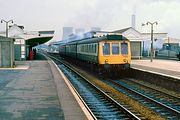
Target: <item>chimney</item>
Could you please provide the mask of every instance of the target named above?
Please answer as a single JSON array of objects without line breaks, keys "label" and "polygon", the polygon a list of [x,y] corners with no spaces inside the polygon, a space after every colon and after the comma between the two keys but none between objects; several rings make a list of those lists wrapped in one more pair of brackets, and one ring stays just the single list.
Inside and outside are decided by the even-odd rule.
[{"label": "chimney", "polygon": [[135,16],[133,13],[132,18],[132,28],[135,29],[137,29],[134,27],[136,27],[135,23],[136,25]]},{"label": "chimney", "polygon": [[76,29],[75,30],[75,34],[80,35],[80,34],[84,34],[85,32],[86,31],[82,28],[78,28]]},{"label": "chimney", "polygon": [[73,27],[63,27],[63,39],[62,37],[63,40],[68,39],[69,35],[73,34]]},{"label": "chimney", "polygon": [[99,27],[91,27],[91,31],[100,31],[102,29]]}]

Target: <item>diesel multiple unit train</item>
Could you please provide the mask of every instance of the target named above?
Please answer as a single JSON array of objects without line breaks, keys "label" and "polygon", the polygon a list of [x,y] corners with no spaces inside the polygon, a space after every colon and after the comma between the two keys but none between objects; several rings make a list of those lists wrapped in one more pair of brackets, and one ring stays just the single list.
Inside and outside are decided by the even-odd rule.
[{"label": "diesel multiple unit train", "polygon": [[58,44],[59,50],[59,54],[62,56],[68,57],[70,59],[74,61],[78,61],[92,67],[92,68],[97,69],[105,70],[114,71],[121,69],[125,69],[129,68],[131,61],[130,41],[128,39],[121,35],[105,35],[107,36],[95,37],[78,40],[73,41],[69,42],[63,42]]}]

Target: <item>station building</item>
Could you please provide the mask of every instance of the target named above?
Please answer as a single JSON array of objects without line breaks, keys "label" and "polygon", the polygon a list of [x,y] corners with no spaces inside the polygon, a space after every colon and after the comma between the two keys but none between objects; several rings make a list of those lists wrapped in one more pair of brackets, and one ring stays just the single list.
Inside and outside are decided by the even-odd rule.
[{"label": "station building", "polygon": [[[14,40],[14,59],[17,60],[28,60],[29,56],[29,52],[31,48],[37,45],[39,45],[45,43],[53,38],[54,34],[54,33],[53,29],[52,31],[26,31],[24,30],[24,26],[20,26],[15,24],[11,26],[9,26],[8,33],[9,38],[15,39]],[[0,36],[5,36],[5,32],[0,32]]]},{"label": "station building", "polygon": [[[114,31],[113,32],[122,34],[124,36],[130,40],[131,44],[131,52],[132,58],[140,58],[138,59],[142,58],[142,57],[147,55],[148,56],[150,52],[151,48],[150,45],[151,47],[151,33],[142,33],[131,27],[127,28]],[[167,38],[167,33],[153,33],[153,46],[154,52],[157,50],[162,48],[164,40]],[[155,56],[155,53],[154,54]]]}]

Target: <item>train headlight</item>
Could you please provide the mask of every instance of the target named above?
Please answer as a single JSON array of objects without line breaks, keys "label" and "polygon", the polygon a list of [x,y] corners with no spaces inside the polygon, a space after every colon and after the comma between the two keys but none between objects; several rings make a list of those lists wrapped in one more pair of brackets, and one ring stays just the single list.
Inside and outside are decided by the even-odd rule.
[{"label": "train headlight", "polygon": [[123,59],[123,60],[126,64],[128,61],[127,59]]},{"label": "train headlight", "polygon": [[106,59],[105,62],[106,65],[108,63],[108,59]]}]

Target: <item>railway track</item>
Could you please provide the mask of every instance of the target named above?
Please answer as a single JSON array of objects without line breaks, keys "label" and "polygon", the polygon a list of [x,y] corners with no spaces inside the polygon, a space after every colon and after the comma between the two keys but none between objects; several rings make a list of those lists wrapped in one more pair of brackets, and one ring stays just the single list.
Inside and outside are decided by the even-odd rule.
[{"label": "railway track", "polygon": [[[165,118],[175,120],[180,118],[179,107],[179,98],[171,95],[165,94],[165,93],[163,94],[159,91],[152,89],[154,88],[149,88],[137,83],[132,83],[134,82],[127,79],[126,80],[122,80],[117,82],[117,80],[109,81],[106,80],[102,82],[104,82],[116,89],[125,94],[131,98],[146,106],[151,109]],[[93,104],[96,105],[91,107],[92,110],[96,109],[98,105],[103,105],[103,100],[100,102],[95,103],[92,101],[90,101],[89,104],[86,105],[88,106]],[[127,110],[132,112],[136,114],[139,118],[140,119],[141,117],[142,116],[135,113],[132,108],[125,104],[121,104],[121,106],[123,105]],[[112,112],[109,112],[110,114],[107,113],[104,119],[108,116],[110,115],[114,116],[110,113]],[[97,114],[98,113],[106,109],[99,109],[101,110],[97,110]],[[96,115],[99,120],[101,115],[97,115],[95,113],[95,117]],[[87,99],[90,99],[94,100],[91,97],[87,97]],[[113,97],[113,99],[114,99],[116,100],[117,99]],[[98,107],[101,108],[105,108],[103,107]],[[121,118],[119,119],[124,119],[122,118]],[[108,106],[107,108],[109,109]],[[93,94],[95,94],[94,92]],[[96,96],[98,96],[97,94]],[[108,101],[107,103],[109,103]],[[122,87],[119,87],[120,86]],[[91,90],[90,91],[91,93]],[[155,94],[156,93],[158,94]],[[103,117],[103,114],[102,115]]]},{"label": "railway track", "polygon": [[179,102],[177,101],[173,103],[171,101],[171,104],[169,99],[169,101],[165,101],[165,98],[159,95],[160,93],[157,95],[158,97],[155,97],[156,95],[153,95],[154,92],[146,92],[145,90],[141,90],[139,89],[143,86],[134,87],[131,82],[131,84],[127,84],[126,82],[119,80],[113,81],[115,80],[112,80],[108,81],[103,81],[112,86],[121,92],[128,95],[130,97],[136,100],[153,110],[158,113],[162,116],[167,118],[168,119],[180,119]]},{"label": "railway track", "polygon": [[140,118],[139,118],[128,110],[113,99],[104,92],[90,82],[85,78],[75,71],[69,66],[63,64],[58,60],[50,56],[48,57],[50,57],[55,61],[58,66],[63,72],[69,80],[81,97],[81,98],[88,108],[93,115],[94,117],[94,119],[101,119],[105,120],[105,119],[109,120],[114,119],[112,120],[119,119],[127,119],[140,120]]},{"label": "railway track", "polygon": [[129,79],[125,79],[122,81],[129,85],[133,87],[133,89],[138,91],[141,92],[141,93],[146,95],[153,99],[154,99],[164,104],[165,104],[170,107],[178,111],[180,111],[180,96],[176,95],[176,96],[165,92],[158,89],[156,89],[154,88],[143,84],[135,81],[136,80]]}]

